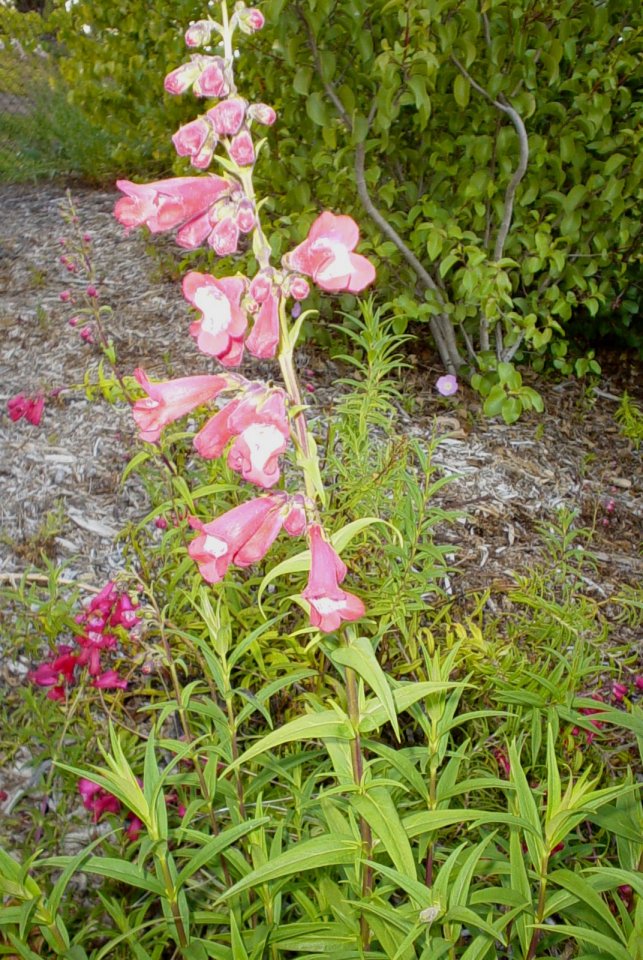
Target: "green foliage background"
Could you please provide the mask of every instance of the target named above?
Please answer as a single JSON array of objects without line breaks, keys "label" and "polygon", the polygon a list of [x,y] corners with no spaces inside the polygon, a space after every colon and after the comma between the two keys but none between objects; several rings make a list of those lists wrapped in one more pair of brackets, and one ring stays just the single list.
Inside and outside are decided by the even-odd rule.
[{"label": "green foliage background", "polygon": [[[427,322],[446,366],[468,364],[476,385],[486,397],[499,383],[497,363],[529,358],[538,370],[549,360],[566,374],[574,368],[568,357],[568,326],[572,319],[596,336],[616,335],[640,349],[642,336],[636,330],[640,285],[641,105],[633,95],[641,81],[641,30],[633,5],[626,0],[598,4],[589,0],[495,2],[472,0],[269,0],[259,5],[267,18],[265,30],[244,40],[236,67],[242,94],[271,103],[280,115],[258,168],[258,186],[270,199],[266,209],[277,255],[301,240],[320,209],[343,210],[357,217],[366,236],[364,252],[378,260],[378,290],[392,306],[399,332],[411,319]],[[71,103],[110,140],[110,174],[141,179],[188,172],[186,162],[175,158],[168,133],[200,110],[192,97],[170,97],[162,91],[162,77],[187,57],[182,34],[187,23],[207,13],[202,0],[163,0],[148,6],[129,0],[81,0],[69,9],[56,0],[45,28],[55,35],[59,66]],[[471,85],[463,70],[494,99],[517,110],[529,136],[529,165],[515,195],[513,221],[499,259],[494,252],[508,187],[519,160],[518,138],[511,120]],[[365,182],[372,201],[431,279],[419,277],[399,247],[365,212],[356,187],[356,153],[364,149]],[[575,372],[592,369],[586,360]]]}]

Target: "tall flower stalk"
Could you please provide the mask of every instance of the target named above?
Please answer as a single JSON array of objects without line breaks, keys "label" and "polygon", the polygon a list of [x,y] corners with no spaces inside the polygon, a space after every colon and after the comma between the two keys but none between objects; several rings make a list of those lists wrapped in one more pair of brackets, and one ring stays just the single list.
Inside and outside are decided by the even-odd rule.
[{"label": "tall flower stalk", "polygon": [[[229,565],[247,566],[262,559],[283,527],[292,536],[307,535],[311,550],[311,576],[302,597],[310,607],[311,624],[328,633],[365,613],[362,601],[339,587],[347,572],[326,534],[320,512],[326,500],[314,440],[309,430],[293,355],[305,316],[301,304],[309,294],[309,279],[326,292],[360,292],[374,280],[375,270],[366,258],[355,252],[360,230],[350,217],[325,211],[313,223],[305,240],[276,265],[262,220],[252,174],[264,140],[255,143],[256,125],[272,126],[277,116],[268,104],[251,103],[238,94],[234,74],[235,34],[259,31],[265,22],[260,11],[237,2],[231,15],[222,0],[219,20],[208,18],[192,23],[185,34],[186,46],[198,51],[165,77],[165,91],[178,95],[190,91],[208,107],[200,116],[182,126],[171,138],[179,155],[186,157],[199,174],[142,184],[121,180],[117,185],[124,195],[116,204],[115,216],[127,228],[145,225],[154,233],[176,229],[176,243],[190,250],[206,244],[222,257],[251,248],[259,268],[254,275],[215,276],[191,270],[183,279],[183,294],[198,314],[189,329],[202,353],[217,359],[226,371],[216,376],[195,376],[154,384],[141,369],[135,375],[147,395],[133,406],[142,439],[157,443],[165,425],[217,398],[228,402],[210,417],[193,439],[196,452],[209,459],[226,455],[228,466],[254,485],[268,491],[280,478],[280,459],[291,441],[301,476],[301,488],[293,493],[279,491],[257,497],[206,523],[194,517],[189,520],[197,535],[188,549],[207,582],[214,583],[224,577]],[[260,359],[277,358],[284,387],[249,380],[233,371],[247,352]],[[216,159],[224,175],[205,172]]]}]

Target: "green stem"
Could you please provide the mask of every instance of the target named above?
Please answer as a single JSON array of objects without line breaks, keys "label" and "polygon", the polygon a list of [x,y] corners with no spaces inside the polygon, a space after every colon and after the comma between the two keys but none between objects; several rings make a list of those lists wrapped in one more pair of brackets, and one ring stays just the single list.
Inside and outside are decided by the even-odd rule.
[{"label": "green stem", "polygon": [[176,894],[176,889],[172,880],[168,864],[165,855],[156,854],[164,880],[166,896],[169,903],[173,918],[176,927],[179,946],[183,952],[189,945],[189,939],[181,916]]},{"label": "green stem", "polygon": [[[347,667],[345,673],[347,703],[348,713],[355,735],[351,742],[351,756],[354,781],[357,787],[362,787],[364,768],[364,761],[360,735],[358,731],[360,718],[357,677],[354,671]],[[360,836],[362,841],[364,858],[368,860],[372,855],[373,840],[370,826],[364,818],[360,816],[359,821]],[[373,882],[373,872],[371,866],[365,866],[362,876],[362,887],[361,891],[362,899],[368,898],[372,892]],[[360,931],[363,950],[368,950],[370,942],[370,931],[366,917],[363,913],[360,918]]]}]

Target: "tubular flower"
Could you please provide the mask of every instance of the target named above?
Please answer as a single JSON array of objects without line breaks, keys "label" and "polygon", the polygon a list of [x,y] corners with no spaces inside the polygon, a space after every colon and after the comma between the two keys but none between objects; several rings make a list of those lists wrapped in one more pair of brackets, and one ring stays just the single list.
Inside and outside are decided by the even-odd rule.
[{"label": "tubular flower", "polygon": [[164,427],[214,398],[223,390],[230,386],[230,378],[222,375],[207,375],[187,377],[163,382],[151,383],[142,369],[137,368],[133,374],[148,395],[144,398],[136,401],[133,407],[132,414],[139,428],[139,437],[149,442],[157,442]]},{"label": "tubular flower", "polygon": [[210,120],[215,131],[220,136],[232,136],[238,133],[243,123],[246,110],[246,104],[244,100],[237,98],[230,98],[220,102],[206,113],[209,120]]},{"label": "tubular flower", "polygon": [[312,277],[313,281],[322,289],[331,292],[347,291],[353,293],[360,292],[375,279],[375,269],[368,259],[352,252],[359,241],[359,229],[351,217],[344,215],[337,216],[327,211],[320,215],[312,225],[307,238],[285,257],[285,263],[288,268]]},{"label": "tubular flower", "polygon": [[212,175],[205,177],[180,177],[143,184],[136,184],[126,180],[117,180],[117,186],[125,195],[115,205],[114,216],[126,229],[145,225],[153,234],[177,228],[176,242],[184,248],[193,249],[199,246],[209,237],[217,223],[215,204],[231,193],[232,184],[224,178]]},{"label": "tubular flower", "polygon": [[194,446],[203,457],[210,459],[221,456],[228,443],[233,440],[227,459],[229,467],[242,475],[244,479],[266,489],[271,487],[279,480],[280,474],[278,459],[286,448],[289,436],[289,425],[286,412],[284,391],[279,388],[266,388],[261,382],[250,385],[244,392],[208,421],[194,439]]},{"label": "tubular flower", "polygon": [[223,578],[230,564],[244,567],[260,561],[265,555],[283,527],[294,537],[303,533],[301,496],[291,497],[280,492],[251,500],[227,512],[209,523],[204,523],[194,516],[189,518],[190,525],[199,532],[188,548],[189,555],[197,562],[201,574],[208,583],[216,583]]},{"label": "tubular flower", "polygon": [[79,660],[78,655],[72,653],[71,646],[64,644],[57,647],[57,656],[52,660],[46,661],[38,665],[35,670],[28,673],[28,679],[36,685],[50,688],[47,694],[47,698],[53,700],[65,700],[65,687],[73,685],[75,668]]},{"label": "tubular flower", "polygon": [[237,366],[242,359],[244,348],[243,340],[247,324],[247,315],[240,305],[241,297],[245,289],[245,279],[237,277],[230,277],[219,280],[210,275],[192,271],[186,275],[183,281],[183,292],[186,299],[201,312],[201,317],[190,325],[190,333],[196,338],[200,350],[209,355],[217,357],[224,366]]},{"label": "tubular flower", "polygon": [[337,630],[343,620],[354,621],[363,616],[365,612],[364,604],[359,598],[342,590],[339,585],[346,576],[347,570],[337,553],[326,539],[319,524],[311,524],[308,531],[311,553],[311,570],[307,586],[301,595],[309,602],[311,624],[324,632],[331,632]]},{"label": "tubular flower", "polygon": [[212,125],[206,117],[201,117],[180,127],[172,138],[178,156],[187,156],[191,158],[191,165],[198,169],[205,169],[210,163],[218,141]]}]

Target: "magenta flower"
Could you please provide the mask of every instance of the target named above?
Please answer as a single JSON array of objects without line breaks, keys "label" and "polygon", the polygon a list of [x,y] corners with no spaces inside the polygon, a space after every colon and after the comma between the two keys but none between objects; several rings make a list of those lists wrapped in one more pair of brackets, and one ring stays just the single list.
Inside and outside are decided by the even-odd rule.
[{"label": "magenta flower", "polygon": [[324,632],[331,632],[337,630],[343,620],[354,622],[365,614],[365,606],[359,598],[342,590],[338,585],[345,579],[347,568],[326,538],[319,524],[311,524],[308,531],[311,554],[311,570],[307,586],[301,595],[310,605],[310,623]]},{"label": "magenta flower", "polygon": [[22,394],[17,394],[9,399],[7,403],[7,411],[11,421],[16,422],[23,418],[33,425],[38,426],[41,421],[44,409],[45,399],[43,394],[39,394],[33,397],[29,398]]},{"label": "magenta flower", "polygon": [[353,293],[360,292],[375,279],[375,269],[368,259],[352,252],[359,241],[359,229],[350,216],[342,215],[337,216],[328,211],[321,214],[311,227],[306,240],[285,257],[285,262],[288,268],[312,277],[313,281],[322,289],[331,292],[347,291]]},{"label": "magenta flower", "polygon": [[92,682],[92,686],[99,689],[126,689],[128,685],[127,680],[121,678],[115,670],[110,669],[97,676]]},{"label": "magenta flower", "polygon": [[102,670],[100,658],[103,651],[116,648],[117,640],[115,635],[103,633],[102,628],[98,630],[89,629],[85,634],[76,635],[74,639],[81,648],[77,663],[81,666],[86,666],[90,675],[95,677],[101,674]]},{"label": "magenta flower", "polygon": [[127,593],[121,593],[118,598],[113,608],[108,621],[110,627],[120,626],[129,631],[141,622],[141,618],[137,615],[136,611],[140,608],[139,604],[132,601]]},{"label": "magenta flower", "polygon": [[218,280],[210,275],[192,271],[186,275],[183,281],[183,292],[186,299],[201,312],[201,317],[190,325],[190,333],[196,337],[199,348],[204,353],[217,357],[224,366],[237,366],[242,359],[244,348],[243,340],[247,324],[247,317],[240,305],[241,297],[245,289],[245,281],[238,277],[229,277]]},{"label": "magenta flower", "polygon": [[194,439],[194,445],[200,455],[208,459],[219,458],[230,441],[234,441],[229,451],[227,461],[230,468],[241,474],[244,479],[266,489],[270,488],[279,480],[280,474],[278,458],[286,448],[290,431],[285,404],[286,395],[281,388],[268,388],[259,382],[245,389],[242,394],[207,422]]},{"label": "magenta flower", "polygon": [[217,221],[214,205],[230,193],[231,185],[226,179],[216,176],[202,177],[180,177],[143,184],[135,184],[126,180],[117,180],[117,186],[126,196],[117,201],[114,211],[115,218],[127,228],[145,225],[154,234],[179,227],[175,241],[184,248],[195,249],[209,237]]},{"label": "magenta flower", "polygon": [[82,800],[83,806],[93,814],[92,820],[97,823],[105,813],[119,814],[121,806],[117,798],[99,785],[85,778],[80,778],[78,782],[78,789]]},{"label": "magenta flower", "polygon": [[437,380],[436,384],[436,388],[441,395],[446,397],[454,395],[459,388],[457,378],[453,375],[444,375]]},{"label": "magenta flower", "polygon": [[216,583],[222,579],[231,563],[244,567],[260,561],[265,555],[283,527],[293,536],[301,535],[302,505],[298,497],[291,498],[281,493],[275,493],[248,501],[208,523],[204,523],[194,516],[189,518],[190,526],[199,532],[188,548],[188,553],[198,564],[201,575],[208,583]]},{"label": "magenta flower", "polygon": [[71,652],[71,646],[65,644],[57,647],[57,655],[54,659],[43,662],[28,674],[28,679],[33,683],[39,686],[52,688],[47,692],[47,698],[53,700],[65,700],[65,687],[73,685],[75,668],[80,658]]},{"label": "magenta flower", "polygon": [[230,385],[229,377],[219,375],[207,375],[187,377],[163,382],[151,383],[142,368],[137,368],[133,374],[148,395],[144,398],[136,401],[131,412],[139,428],[139,437],[149,442],[156,442],[160,437],[162,429],[168,424],[184,416],[197,407],[207,403]]}]

